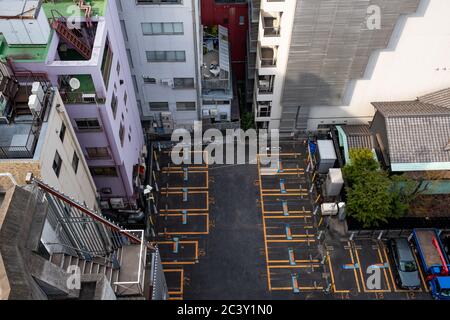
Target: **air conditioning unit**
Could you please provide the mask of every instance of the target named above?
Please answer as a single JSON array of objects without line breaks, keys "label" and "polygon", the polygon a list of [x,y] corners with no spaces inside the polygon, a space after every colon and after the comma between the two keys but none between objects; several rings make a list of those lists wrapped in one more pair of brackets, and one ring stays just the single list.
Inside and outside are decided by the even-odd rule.
[{"label": "air conditioning unit", "polygon": [[173,80],[171,79],[161,79],[160,82],[163,85],[170,86],[168,87],[173,87]]},{"label": "air conditioning unit", "polygon": [[209,117],[210,113],[209,114],[209,110],[204,110],[202,111],[203,117]]},{"label": "air conditioning unit", "polygon": [[86,103],[95,103],[96,101],[96,94],[82,94],[82,101]]},{"label": "air conditioning unit", "polygon": [[37,95],[33,95],[35,94],[29,96],[28,105],[33,116],[39,116],[42,108],[42,105],[37,96]]},{"label": "air conditioning unit", "polygon": [[161,121],[164,122],[171,122],[172,120],[172,113],[170,112],[161,112]]},{"label": "air conditioning unit", "polygon": [[103,209],[110,209],[109,202],[107,201],[100,201],[100,208]]},{"label": "air conditioning unit", "polygon": [[218,110],[216,109],[211,109],[209,110],[210,116],[215,117],[217,116],[218,112]]},{"label": "air conditioning unit", "polygon": [[110,201],[111,208],[116,209],[121,209],[125,208],[125,206],[124,202],[122,198],[111,198]]},{"label": "air conditioning unit", "polygon": [[42,87],[40,83],[41,82],[33,82],[32,85],[31,93],[37,96],[37,97],[41,103],[43,102],[44,98],[44,92]]}]

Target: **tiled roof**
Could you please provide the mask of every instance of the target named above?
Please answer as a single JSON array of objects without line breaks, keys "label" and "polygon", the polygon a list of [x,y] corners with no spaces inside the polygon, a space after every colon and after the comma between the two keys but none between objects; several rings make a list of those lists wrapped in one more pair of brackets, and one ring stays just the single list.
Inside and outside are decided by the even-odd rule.
[{"label": "tiled roof", "polygon": [[418,100],[414,101],[406,101],[384,102],[373,102],[372,105],[385,117],[414,117],[423,116],[446,115],[450,115],[450,109],[429,103],[425,103]]},{"label": "tiled roof", "polygon": [[422,102],[427,103],[442,107],[449,108],[450,108],[450,88],[446,88],[446,89],[441,90],[422,96],[417,99]]},{"label": "tiled roof", "polygon": [[349,149],[356,148],[364,148],[373,149],[374,147],[372,135],[369,129],[369,125],[346,125],[341,127],[345,133],[347,137],[347,141]]},{"label": "tiled roof", "polygon": [[446,89],[421,97],[417,100],[413,101],[383,102],[376,102],[372,103],[377,110],[385,119],[390,159],[390,163],[420,163],[443,162],[450,162],[450,150],[447,151],[450,140],[450,109],[446,106],[450,107],[450,89]]}]

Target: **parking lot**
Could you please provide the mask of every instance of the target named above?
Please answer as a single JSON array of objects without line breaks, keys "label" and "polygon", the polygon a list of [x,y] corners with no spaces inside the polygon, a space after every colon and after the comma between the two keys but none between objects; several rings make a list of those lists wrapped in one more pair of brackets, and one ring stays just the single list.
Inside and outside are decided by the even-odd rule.
[{"label": "parking lot", "polygon": [[[337,234],[327,228],[329,217],[322,217],[315,210],[320,198],[315,189],[311,188],[312,172],[306,172],[307,153],[303,142],[282,143],[279,153],[279,161],[274,165],[263,165],[259,155],[254,163],[239,165],[210,165],[172,166],[167,152],[160,152],[158,160],[162,167],[158,177],[159,191],[158,203],[159,215],[157,220],[159,245],[171,299],[431,299],[422,274],[420,290],[410,291],[399,288],[395,282],[395,268],[385,240],[355,238],[351,242],[348,237]],[[372,287],[371,272],[380,272],[380,282],[378,287]]]}]

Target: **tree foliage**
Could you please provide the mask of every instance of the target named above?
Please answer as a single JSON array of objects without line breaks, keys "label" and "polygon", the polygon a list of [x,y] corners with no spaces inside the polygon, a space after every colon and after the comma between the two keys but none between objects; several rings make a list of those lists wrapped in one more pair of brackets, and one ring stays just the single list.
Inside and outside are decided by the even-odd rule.
[{"label": "tree foliage", "polygon": [[350,163],[343,167],[343,172],[344,176],[348,183],[347,194],[347,212],[366,227],[370,227],[377,226],[381,223],[386,223],[389,219],[403,217],[407,212],[411,202],[417,194],[416,182],[404,175],[397,175],[389,177],[387,173],[379,168],[378,162],[374,159],[372,151],[368,149],[352,149],[350,152]]}]

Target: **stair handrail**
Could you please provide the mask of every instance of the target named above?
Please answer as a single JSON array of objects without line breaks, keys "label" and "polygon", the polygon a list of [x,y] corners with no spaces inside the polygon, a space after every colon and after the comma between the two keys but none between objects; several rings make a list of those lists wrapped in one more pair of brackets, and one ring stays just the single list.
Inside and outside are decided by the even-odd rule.
[{"label": "stair handrail", "polygon": [[155,247],[144,239],[137,237],[124,228],[122,228],[102,215],[102,214],[89,209],[74,199],[69,197],[61,192],[57,190],[53,187],[48,185],[42,181],[33,176],[30,182],[37,184],[40,188],[64,201],[79,210],[93,219],[105,225],[111,229],[118,232],[128,238],[132,242],[138,244],[144,242],[149,249],[155,250]]}]

